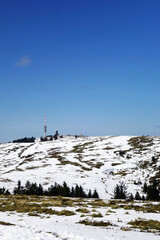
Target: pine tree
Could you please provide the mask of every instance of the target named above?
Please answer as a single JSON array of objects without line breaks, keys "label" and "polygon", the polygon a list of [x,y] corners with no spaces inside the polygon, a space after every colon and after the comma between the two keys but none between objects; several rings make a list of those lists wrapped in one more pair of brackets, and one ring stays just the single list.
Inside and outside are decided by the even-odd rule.
[{"label": "pine tree", "polygon": [[70,189],[66,183],[67,182],[63,182],[63,187],[62,185],[63,192],[63,196],[69,197],[70,195]]},{"label": "pine tree", "polygon": [[42,196],[44,193],[43,188],[41,184],[40,183],[37,189],[37,195]]},{"label": "pine tree", "polygon": [[72,187],[71,192],[71,197],[75,197],[75,192],[74,187]]},{"label": "pine tree", "polygon": [[88,193],[88,198],[92,198],[92,194],[90,189]]},{"label": "pine tree", "polygon": [[119,185],[117,184],[114,190],[114,198],[117,199],[126,199],[127,197],[127,190],[126,186],[124,182],[120,182]]},{"label": "pine tree", "polygon": [[93,193],[92,198],[99,198],[99,196],[96,190],[96,188]]},{"label": "pine tree", "polygon": [[146,193],[147,193],[147,187],[148,189],[146,181],[143,186],[143,192]]},{"label": "pine tree", "polygon": [[129,198],[131,201],[134,200],[133,194],[131,193],[129,197]]},{"label": "pine tree", "polygon": [[154,184],[150,185],[149,184],[147,191],[147,199],[150,200],[158,201],[160,199],[159,192],[157,188]]},{"label": "pine tree", "polygon": [[135,200],[141,200],[141,197],[138,191],[137,191],[135,195]]},{"label": "pine tree", "polygon": [[142,200],[145,201],[146,200],[143,194],[142,196]]},{"label": "pine tree", "polygon": [[17,187],[15,187],[13,192],[15,193],[13,194],[23,194],[24,193],[23,189],[24,189],[22,185],[21,187],[21,182],[22,181],[18,180]]}]

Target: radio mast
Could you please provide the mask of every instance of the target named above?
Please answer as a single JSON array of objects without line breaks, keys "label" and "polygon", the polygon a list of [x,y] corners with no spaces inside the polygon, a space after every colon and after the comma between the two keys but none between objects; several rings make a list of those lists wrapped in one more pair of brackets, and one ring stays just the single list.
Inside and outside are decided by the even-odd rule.
[{"label": "radio mast", "polygon": [[44,116],[44,137],[46,138],[47,127],[46,124],[46,116]]}]

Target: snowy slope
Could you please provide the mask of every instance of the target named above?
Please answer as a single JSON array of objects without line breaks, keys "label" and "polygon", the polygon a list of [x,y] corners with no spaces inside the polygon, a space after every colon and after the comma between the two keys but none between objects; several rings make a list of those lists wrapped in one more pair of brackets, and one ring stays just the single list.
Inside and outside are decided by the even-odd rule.
[{"label": "snowy slope", "polygon": [[[113,195],[114,186],[121,181],[125,181],[129,192],[135,193],[137,190],[141,193],[144,181],[148,181],[158,170],[160,163],[159,157],[160,153],[160,137],[140,137],[140,142],[132,141],[133,137],[129,136],[84,137],[76,138],[73,136],[66,136],[61,139],[45,142],[25,143],[14,143],[0,144],[0,187],[5,187],[11,190],[16,186],[18,180],[21,180],[22,184],[25,184],[26,180],[33,182],[41,183],[45,188],[56,182],[61,184],[65,180],[69,186],[73,186],[77,183],[82,185],[85,190],[91,189],[93,190],[96,188],[101,198],[110,199]],[[156,162],[152,161],[152,156],[156,156]],[[118,153],[123,150],[122,154]]]}]

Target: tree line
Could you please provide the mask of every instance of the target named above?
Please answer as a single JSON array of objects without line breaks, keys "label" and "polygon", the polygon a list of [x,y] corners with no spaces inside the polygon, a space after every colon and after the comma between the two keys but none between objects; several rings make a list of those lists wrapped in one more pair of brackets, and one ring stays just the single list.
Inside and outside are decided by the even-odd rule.
[{"label": "tree line", "polygon": [[[127,191],[127,188],[124,182],[121,182],[115,186],[114,191],[114,199],[122,199],[139,200],[145,200],[160,201],[160,188],[158,183],[156,182],[158,181],[153,181],[153,183],[147,185],[146,181],[143,186],[142,190],[144,194],[142,195],[140,195],[138,190],[134,196],[131,192],[130,195]],[[144,195],[145,193],[145,197]]]},{"label": "tree line", "polygon": [[[65,181],[62,185],[56,183],[54,184],[47,188],[49,189],[44,189],[42,185],[41,184],[33,183],[27,180],[24,186],[22,185],[20,180],[19,180],[16,187],[14,188],[13,193],[14,194],[26,195],[49,196],[58,196],[71,197],[90,198],[99,198],[99,196],[96,190],[96,189],[92,192],[90,189],[87,194],[81,185],[76,184],[75,187],[70,188]],[[0,194],[11,194],[9,191],[4,188],[0,188]]]},{"label": "tree line", "polygon": [[13,139],[13,143],[26,143],[35,142],[35,137],[25,137],[20,139],[14,140]]}]

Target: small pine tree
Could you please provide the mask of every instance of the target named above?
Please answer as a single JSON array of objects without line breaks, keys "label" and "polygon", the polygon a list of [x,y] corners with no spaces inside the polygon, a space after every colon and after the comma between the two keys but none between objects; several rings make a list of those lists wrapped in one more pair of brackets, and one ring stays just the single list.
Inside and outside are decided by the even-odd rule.
[{"label": "small pine tree", "polygon": [[79,195],[80,193],[79,197],[86,197],[86,195],[84,191],[82,186],[80,184],[79,191]]},{"label": "small pine tree", "polygon": [[43,188],[41,184],[40,183],[37,189],[37,195],[42,196],[44,193]]},{"label": "small pine tree", "polygon": [[146,200],[143,194],[142,196],[142,200],[145,201]]},{"label": "small pine tree", "polygon": [[22,181],[18,180],[17,187],[15,187],[13,192],[15,193],[13,194],[24,194],[24,190],[23,192],[24,189],[22,185],[21,187],[21,182]]},{"label": "small pine tree", "polygon": [[147,187],[148,189],[146,181],[143,186],[143,192],[146,193],[147,193]]},{"label": "small pine tree", "polygon": [[129,197],[129,198],[131,201],[134,200],[133,194],[131,193]]},{"label": "small pine tree", "polygon": [[148,186],[147,193],[147,199],[149,200],[158,201],[160,199],[159,192],[157,188],[153,183],[152,185]]},{"label": "small pine tree", "polygon": [[75,192],[74,187],[72,187],[70,195],[72,196],[70,197],[74,197],[75,196]]},{"label": "small pine tree", "polygon": [[96,188],[93,193],[92,198],[99,198],[99,196],[96,190]]},{"label": "small pine tree", "polygon": [[141,200],[141,197],[138,191],[137,191],[135,195],[135,200]]},{"label": "small pine tree", "polygon": [[63,182],[63,187],[62,185],[63,191],[63,196],[69,197],[70,195],[70,189],[66,183],[67,182]]},{"label": "small pine tree", "polygon": [[92,196],[91,190],[89,190],[88,194],[88,198],[91,198]]},{"label": "small pine tree", "polygon": [[124,182],[120,182],[119,185],[117,184],[114,190],[114,198],[117,199],[126,199],[127,197],[127,190],[126,186]]}]

